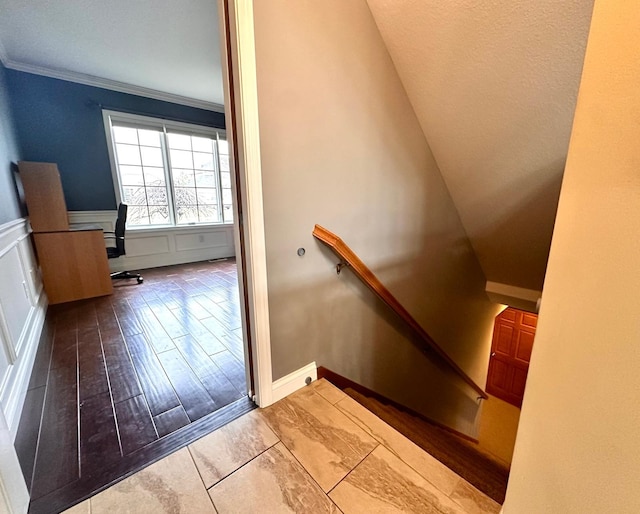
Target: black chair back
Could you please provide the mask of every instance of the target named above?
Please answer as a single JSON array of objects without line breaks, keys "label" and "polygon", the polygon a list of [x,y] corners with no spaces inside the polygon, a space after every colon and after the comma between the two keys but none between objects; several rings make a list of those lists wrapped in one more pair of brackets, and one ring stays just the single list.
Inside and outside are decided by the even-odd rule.
[{"label": "black chair back", "polygon": [[118,210],[118,214],[117,219],[115,225],[115,235],[116,247],[119,255],[125,255],[125,230],[127,215],[128,208],[127,204],[120,203]]}]

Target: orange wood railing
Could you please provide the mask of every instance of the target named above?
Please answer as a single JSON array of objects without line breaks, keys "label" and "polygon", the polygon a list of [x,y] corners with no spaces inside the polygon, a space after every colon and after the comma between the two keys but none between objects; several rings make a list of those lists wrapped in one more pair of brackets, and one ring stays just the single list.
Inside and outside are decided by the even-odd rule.
[{"label": "orange wood railing", "polygon": [[[429,349],[433,351],[440,357],[469,385],[484,399],[489,398],[484,390],[471,379],[447,354],[429,335],[362,261],[339,237],[319,225],[315,225],[313,236],[331,248],[364,284],[368,287],[404,321],[418,337],[421,342]],[[342,265],[338,265],[340,270]]]}]

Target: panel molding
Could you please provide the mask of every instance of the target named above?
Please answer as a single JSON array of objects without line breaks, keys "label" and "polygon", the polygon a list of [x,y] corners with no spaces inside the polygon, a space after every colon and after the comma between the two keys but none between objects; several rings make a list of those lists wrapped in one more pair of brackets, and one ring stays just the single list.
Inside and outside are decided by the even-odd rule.
[{"label": "panel molding", "polygon": [[145,257],[164,254],[168,254],[175,250],[172,246],[168,234],[153,234],[141,236],[136,235],[132,237],[131,232],[127,232],[126,238],[127,246],[127,253],[126,258],[131,259],[135,257]]},{"label": "panel molding", "polygon": [[32,305],[36,305],[44,287],[39,266],[38,265],[30,238],[30,234],[26,234],[19,239],[17,247],[19,252],[19,256],[24,275],[27,279],[28,291]]},{"label": "panel molding", "polygon": [[21,237],[26,237],[31,231],[27,218],[20,218],[0,225],[0,256],[9,251],[14,246],[17,244]]},{"label": "panel molding", "polygon": [[[16,259],[20,265],[15,269],[9,270],[11,276],[17,275],[23,277],[23,285],[32,274],[25,272],[19,248],[20,242],[29,236],[30,228],[26,219],[23,218],[11,221],[0,226],[0,259],[10,256],[10,252],[16,252]],[[13,336],[6,316],[2,301],[0,301],[0,345],[3,349],[11,367],[18,358],[18,352],[25,334],[25,327],[24,325],[16,341]],[[4,376],[0,374],[0,395],[4,388],[9,378],[9,369]],[[8,291],[20,295],[8,284],[0,283],[0,291]],[[32,306],[34,305],[33,299],[28,296],[28,291],[25,289],[24,293]],[[11,303],[15,297],[12,293],[12,300],[4,303]],[[31,286],[27,288],[32,290],[36,286]]]},{"label": "panel molding", "polygon": [[12,251],[17,252],[18,259],[11,262],[17,263],[8,270],[12,276],[19,275],[26,284],[25,290],[4,287],[0,282],[0,288],[4,294],[0,299],[0,314],[3,310],[1,302],[11,302],[15,295],[26,295],[30,306],[29,312],[20,333],[18,341],[14,341],[4,319],[0,320],[0,352],[8,352],[8,347],[13,347],[13,358],[6,368],[0,370],[0,511],[12,513],[26,513],[29,502],[29,495],[16,453],[14,443],[43,326],[47,307],[47,298],[43,288],[30,239],[30,225],[25,217],[0,225],[0,257]]},{"label": "panel molding", "polygon": [[[214,232],[195,232],[191,234],[177,234],[175,238],[176,244],[176,252],[187,251],[203,248],[215,248],[229,245],[230,243],[224,232]],[[194,244],[192,242],[194,237],[199,236],[199,241]]]},{"label": "panel molding", "polygon": [[29,381],[45,319],[48,303],[46,295],[42,293],[36,306],[32,308],[23,331],[23,336],[18,358],[10,369],[0,393],[0,402],[2,406],[12,440],[15,440]]},{"label": "panel molding", "polygon": [[[17,338],[13,332],[12,332],[9,319],[14,320],[16,316],[7,316],[6,309],[6,305],[14,303],[13,300],[24,303],[24,299],[15,297],[20,295],[12,285],[15,284],[6,283],[4,277],[0,276],[0,291],[12,293],[10,301],[3,302],[0,296],[0,338],[3,342],[10,366],[17,360],[17,352],[20,345],[20,341],[23,337],[26,322]],[[20,264],[16,245],[12,245],[8,250],[0,253],[0,266],[9,266],[11,276],[22,272],[21,266],[10,266],[11,263],[10,258],[15,253],[15,260]],[[0,391],[5,382],[0,379]],[[18,279],[25,277],[22,274]],[[5,264],[4,260],[9,262]]]},{"label": "panel molding", "polygon": [[[8,287],[0,282],[0,290],[4,293],[0,298],[0,343],[9,360],[8,367],[2,371],[3,375],[0,379],[0,407],[12,440],[15,438],[16,433],[38,344],[43,326],[48,302],[44,291],[35,259],[26,256],[32,251],[30,239],[30,228],[27,219],[22,218],[0,225],[0,258],[16,251],[16,259],[6,261],[16,263],[8,272],[11,277],[19,276],[24,288]],[[5,318],[6,305],[15,301],[25,302],[25,298],[21,296],[24,294],[30,308],[17,336],[13,336]]]},{"label": "panel molding", "polygon": [[[234,229],[233,225],[211,225],[203,226],[157,228],[127,230],[126,235],[127,248],[130,254],[120,258],[109,260],[109,266],[112,272],[127,270],[137,270],[224,258],[234,257],[236,253],[233,233]],[[97,224],[107,231],[113,231],[117,215],[115,211],[68,211],[70,224]],[[198,241],[188,249],[180,249],[179,238],[187,235],[194,236],[202,236],[202,242]],[[157,243],[161,237],[166,241],[166,249],[159,253]],[[223,237],[223,244],[210,245],[209,239]]]},{"label": "panel molding", "polygon": [[[0,303],[0,351],[4,352],[4,354],[9,366],[12,366],[17,359],[15,348],[11,341],[11,336],[3,309]],[[9,369],[5,370],[0,369],[0,393],[4,388],[9,375]]]},{"label": "panel molding", "polygon": [[273,382],[272,387],[272,402],[274,403],[300,389],[306,386],[307,384],[306,380],[310,377],[312,382],[317,380],[317,367],[315,362],[311,362],[305,366]]}]

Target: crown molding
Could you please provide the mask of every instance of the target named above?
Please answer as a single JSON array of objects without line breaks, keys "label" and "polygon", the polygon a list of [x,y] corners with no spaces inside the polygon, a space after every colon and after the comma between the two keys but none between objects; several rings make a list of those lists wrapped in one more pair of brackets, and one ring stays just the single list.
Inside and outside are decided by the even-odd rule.
[{"label": "crown molding", "polygon": [[14,70],[48,77],[105,89],[178,104],[202,109],[217,112],[224,113],[224,106],[213,102],[209,102],[169,93],[162,92],[154,89],[139,86],[86,74],[61,70],[17,62],[8,58],[0,41],[0,57],[5,67]]}]

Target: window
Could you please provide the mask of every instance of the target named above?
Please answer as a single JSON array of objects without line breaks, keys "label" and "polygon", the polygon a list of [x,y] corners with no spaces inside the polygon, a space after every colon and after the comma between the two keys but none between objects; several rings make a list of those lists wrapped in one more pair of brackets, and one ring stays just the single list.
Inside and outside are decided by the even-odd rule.
[{"label": "window", "polygon": [[233,209],[228,145],[224,131],[217,129],[104,110],[103,114],[118,200],[129,205],[127,223],[129,227],[154,227],[233,223]]}]

